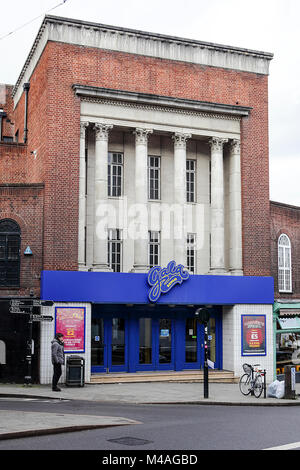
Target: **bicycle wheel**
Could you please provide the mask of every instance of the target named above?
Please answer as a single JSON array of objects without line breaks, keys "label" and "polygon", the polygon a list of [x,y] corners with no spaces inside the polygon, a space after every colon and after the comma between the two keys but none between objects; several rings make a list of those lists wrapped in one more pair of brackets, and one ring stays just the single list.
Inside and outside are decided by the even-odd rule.
[{"label": "bicycle wheel", "polygon": [[254,382],[254,394],[256,398],[259,398],[261,396],[263,389],[263,384],[261,375],[257,375]]},{"label": "bicycle wheel", "polygon": [[251,376],[247,374],[245,374],[240,378],[239,385],[240,390],[243,395],[249,395],[251,390]]}]

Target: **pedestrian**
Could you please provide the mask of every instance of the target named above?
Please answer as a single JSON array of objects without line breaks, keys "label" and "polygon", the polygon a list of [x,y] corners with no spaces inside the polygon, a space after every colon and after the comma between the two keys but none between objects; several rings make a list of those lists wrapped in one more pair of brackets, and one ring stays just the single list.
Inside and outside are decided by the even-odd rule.
[{"label": "pedestrian", "polygon": [[51,352],[53,368],[52,391],[61,391],[57,384],[62,374],[62,366],[64,363],[64,344],[63,339],[64,335],[61,333],[56,333],[54,340],[52,340],[51,345]]}]

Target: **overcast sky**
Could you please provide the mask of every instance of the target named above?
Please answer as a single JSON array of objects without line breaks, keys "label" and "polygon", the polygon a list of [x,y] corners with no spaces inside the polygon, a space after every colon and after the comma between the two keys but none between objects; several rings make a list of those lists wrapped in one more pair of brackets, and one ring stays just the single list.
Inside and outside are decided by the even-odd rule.
[{"label": "overcast sky", "polygon": [[15,84],[34,40],[45,13],[164,34],[269,52],[273,53],[274,57],[270,65],[269,88],[269,132],[270,154],[270,199],[294,205],[300,206],[300,56],[299,48],[300,40],[300,0],[147,0],[65,0],[24,0],[2,1],[0,5],[0,55],[1,59],[0,74],[0,83]]}]

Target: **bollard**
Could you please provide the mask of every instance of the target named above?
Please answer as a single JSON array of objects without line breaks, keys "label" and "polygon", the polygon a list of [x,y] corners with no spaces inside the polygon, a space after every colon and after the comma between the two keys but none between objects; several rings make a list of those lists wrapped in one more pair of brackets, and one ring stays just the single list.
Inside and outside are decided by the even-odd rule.
[{"label": "bollard", "polygon": [[285,389],[284,395],[284,399],[295,399],[295,366],[290,365],[286,365],[284,368],[285,382],[285,386],[284,391]]},{"label": "bollard", "polygon": [[265,368],[263,372],[264,378],[264,398],[266,398],[266,372]]}]

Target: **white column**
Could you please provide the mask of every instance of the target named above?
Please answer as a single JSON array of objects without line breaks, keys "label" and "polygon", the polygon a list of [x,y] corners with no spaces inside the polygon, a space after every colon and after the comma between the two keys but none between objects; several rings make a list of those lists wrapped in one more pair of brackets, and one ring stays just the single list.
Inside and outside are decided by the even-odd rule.
[{"label": "white column", "polygon": [[107,205],[108,183],[107,173],[108,159],[108,144],[109,130],[114,126],[105,124],[100,124],[96,123],[94,127],[95,131],[95,176],[94,225],[94,238],[93,261],[93,271],[112,271],[108,265],[107,252],[108,243],[107,238],[107,223],[106,219],[107,215]]},{"label": "white column", "polygon": [[240,140],[236,139],[233,139],[230,144],[229,165],[229,205],[230,239],[229,268],[232,275],[243,275],[242,260],[242,223],[241,216],[242,218],[241,203],[241,173],[240,150]]},{"label": "white column", "polygon": [[148,165],[148,137],[154,131],[150,129],[137,128],[134,132],[135,138],[135,191],[136,199],[134,227],[135,236],[134,243],[134,262],[132,270],[134,272],[145,272],[149,269],[148,262],[148,175],[147,171]]},{"label": "white column", "polygon": [[224,223],[224,181],[223,158],[223,146],[229,139],[214,137],[209,140],[211,151],[211,265],[210,270],[211,274],[220,274],[225,273],[225,246]]},{"label": "white column", "polygon": [[85,237],[86,217],[86,169],[85,150],[85,146],[86,130],[90,122],[80,122],[80,148],[79,171],[79,210],[78,233],[78,269],[81,270],[86,266],[85,251],[86,235]]},{"label": "white column", "polygon": [[174,141],[174,202],[175,206],[174,219],[174,234],[173,238],[174,242],[174,259],[178,265],[179,264],[186,266],[187,262],[186,245],[186,238],[187,236],[185,228],[185,221],[184,217],[185,213],[185,206],[187,201],[186,196],[186,143],[188,138],[191,138],[191,134],[179,133],[175,133],[172,137]]}]

